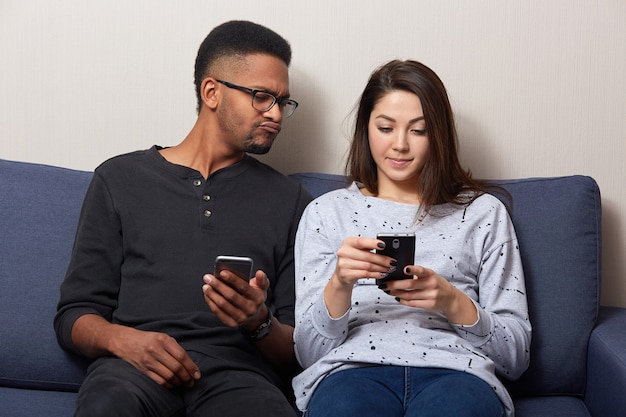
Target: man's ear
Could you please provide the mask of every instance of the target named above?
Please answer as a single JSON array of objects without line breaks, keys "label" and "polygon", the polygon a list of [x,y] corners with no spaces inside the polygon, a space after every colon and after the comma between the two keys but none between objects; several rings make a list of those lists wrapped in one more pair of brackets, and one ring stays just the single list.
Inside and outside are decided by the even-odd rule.
[{"label": "man's ear", "polygon": [[204,104],[211,109],[215,109],[219,100],[219,94],[216,88],[217,84],[216,79],[210,78],[205,78],[202,82],[200,92],[201,90],[201,98]]}]

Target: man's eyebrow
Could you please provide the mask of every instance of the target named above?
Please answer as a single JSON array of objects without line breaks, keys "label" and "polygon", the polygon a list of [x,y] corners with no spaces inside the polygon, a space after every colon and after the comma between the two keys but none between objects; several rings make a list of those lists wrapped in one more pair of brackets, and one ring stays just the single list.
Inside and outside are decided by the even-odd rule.
[{"label": "man's eyebrow", "polygon": [[274,96],[278,99],[288,99],[290,98],[290,94],[288,92],[286,95],[280,96],[279,97],[278,93],[267,88],[259,86],[255,87],[252,87],[252,89],[270,94]]}]

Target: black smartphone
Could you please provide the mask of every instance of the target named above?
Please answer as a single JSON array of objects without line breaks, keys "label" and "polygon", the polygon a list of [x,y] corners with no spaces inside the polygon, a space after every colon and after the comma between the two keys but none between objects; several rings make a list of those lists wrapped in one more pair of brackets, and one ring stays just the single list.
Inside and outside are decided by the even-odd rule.
[{"label": "black smartphone", "polygon": [[414,265],[415,249],[415,235],[412,233],[401,233],[397,234],[391,233],[379,233],[376,238],[385,242],[385,249],[377,249],[376,253],[382,254],[393,258],[397,260],[398,264],[395,270],[387,275],[386,277],[378,280],[379,282],[383,282],[391,280],[406,279],[411,279],[413,275],[406,275],[404,272],[404,268],[408,265]]},{"label": "black smartphone", "polygon": [[230,256],[221,255],[216,257],[214,267],[214,275],[218,276],[220,271],[227,270],[232,272],[242,278],[250,280],[254,276],[253,265],[253,261],[250,257]]}]

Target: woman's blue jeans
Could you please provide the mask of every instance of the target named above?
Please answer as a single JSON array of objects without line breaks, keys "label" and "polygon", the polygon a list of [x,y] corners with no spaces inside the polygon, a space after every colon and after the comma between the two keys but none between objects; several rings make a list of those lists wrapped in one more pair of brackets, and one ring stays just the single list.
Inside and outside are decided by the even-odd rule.
[{"label": "woman's blue jeans", "polygon": [[325,378],[316,389],[310,401],[305,417],[443,417],[502,417],[504,413],[503,405],[491,387],[478,377],[467,373],[445,369],[390,366],[372,366],[339,371]]}]

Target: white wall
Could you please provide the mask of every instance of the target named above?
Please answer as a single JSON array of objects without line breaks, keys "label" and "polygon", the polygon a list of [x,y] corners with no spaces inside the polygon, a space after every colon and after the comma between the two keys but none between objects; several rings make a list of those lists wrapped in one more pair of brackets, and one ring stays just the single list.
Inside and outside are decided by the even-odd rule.
[{"label": "white wall", "polygon": [[269,26],[289,39],[294,49],[291,77],[292,96],[302,103],[295,115],[289,120],[271,154],[265,160],[283,172],[306,171],[342,172],[350,125],[350,113],[372,69],[391,58],[415,58],[432,67],[446,83],[458,118],[463,161],[479,177],[502,178],[579,174],[592,175],[601,187],[603,199],[603,304],[626,306],[626,74],[626,2],[622,0],[528,0],[524,1],[478,0],[369,0],[297,2],[292,0],[216,1],[203,0],[167,1],[0,0],[0,158],[44,163],[88,170],[110,156],[156,144],[174,145],[184,137],[195,120],[193,65],[198,45],[213,26],[229,19],[250,19]]}]

